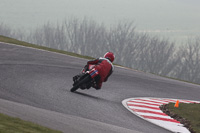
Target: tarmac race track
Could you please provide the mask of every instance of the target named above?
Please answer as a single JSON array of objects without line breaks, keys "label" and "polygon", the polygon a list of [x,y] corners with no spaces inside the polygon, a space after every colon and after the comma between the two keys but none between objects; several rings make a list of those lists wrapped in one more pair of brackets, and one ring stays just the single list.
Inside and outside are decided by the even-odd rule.
[{"label": "tarmac race track", "polygon": [[21,118],[25,120],[29,120],[48,127],[70,133],[151,133],[167,133],[171,132],[146,121],[134,115],[124,107],[121,102],[125,99],[133,97],[148,97],[169,98],[180,99],[199,100],[200,86],[157,76],[137,71],[116,67],[114,72],[107,82],[103,84],[102,89],[97,91],[93,89],[87,90],[80,90],[76,93],[71,93],[70,89],[72,86],[72,77],[80,72],[87,60],[54,53],[35,49],[2,43],[0,43],[0,112]]}]

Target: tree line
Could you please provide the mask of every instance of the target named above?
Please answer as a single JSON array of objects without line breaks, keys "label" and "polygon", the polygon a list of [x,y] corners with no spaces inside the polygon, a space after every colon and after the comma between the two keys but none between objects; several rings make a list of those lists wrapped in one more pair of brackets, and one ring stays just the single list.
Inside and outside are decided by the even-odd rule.
[{"label": "tree line", "polygon": [[24,41],[36,44],[53,48],[72,52],[80,54],[89,56],[96,57],[102,56],[105,52],[110,51],[114,52],[116,57],[115,63],[128,67],[139,70],[160,75],[165,76],[171,77],[192,82],[200,84],[200,37],[197,36],[195,39],[188,39],[188,42],[180,46],[176,46],[174,42],[171,42],[167,39],[156,36],[151,36],[146,33],[138,33],[135,26],[133,22],[120,22],[114,25],[106,26],[102,23],[100,24],[92,20],[86,18],[82,19],[70,18],[63,21],[62,24],[55,24],[47,23],[42,26],[35,29],[29,32],[28,34],[23,32],[20,30],[13,30],[8,26],[2,23],[0,25],[0,35],[11,37]]}]

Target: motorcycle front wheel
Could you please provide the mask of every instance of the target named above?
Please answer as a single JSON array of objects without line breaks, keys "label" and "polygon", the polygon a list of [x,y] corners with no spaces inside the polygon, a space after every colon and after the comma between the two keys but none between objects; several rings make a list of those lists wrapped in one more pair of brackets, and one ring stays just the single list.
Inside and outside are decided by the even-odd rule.
[{"label": "motorcycle front wheel", "polygon": [[78,89],[82,84],[87,82],[91,80],[91,76],[89,75],[86,76],[86,77],[81,80],[75,85],[72,87],[70,91],[73,92],[75,92],[77,89],[78,91]]}]

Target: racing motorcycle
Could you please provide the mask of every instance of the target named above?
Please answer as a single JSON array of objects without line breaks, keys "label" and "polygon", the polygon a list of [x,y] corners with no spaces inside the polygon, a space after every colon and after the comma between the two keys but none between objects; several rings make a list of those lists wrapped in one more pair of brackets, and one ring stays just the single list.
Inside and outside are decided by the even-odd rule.
[{"label": "racing motorcycle", "polygon": [[83,90],[86,89],[91,89],[89,88],[94,87],[95,89],[95,87],[97,83],[97,82],[100,78],[98,70],[94,67],[96,65],[86,65],[81,72],[81,73],[73,77],[73,86],[70,91],[73,92],[74,92],[79,89],[79,88]]}]

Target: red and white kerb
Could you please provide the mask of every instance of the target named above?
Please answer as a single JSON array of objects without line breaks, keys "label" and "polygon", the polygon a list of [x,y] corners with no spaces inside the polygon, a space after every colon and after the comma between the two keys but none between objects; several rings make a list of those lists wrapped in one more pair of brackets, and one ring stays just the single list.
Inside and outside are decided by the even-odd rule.
[{"label": "red and white kerb", "polygon": [[190,133],[188,129],[184,127],[183,128],[183,124],[167,115],[160,110],[159,106],[170,103],[170,102],[174,103],[178,100],[179,100],[179,103],[200,103],[199,101],[183,100],[177,99],[158,98],[130,98],[122,101],[122,104],[130,111],[141,118],[146,120],[157,125],[169,130],[173,132]]}]

